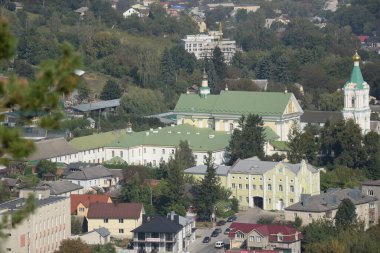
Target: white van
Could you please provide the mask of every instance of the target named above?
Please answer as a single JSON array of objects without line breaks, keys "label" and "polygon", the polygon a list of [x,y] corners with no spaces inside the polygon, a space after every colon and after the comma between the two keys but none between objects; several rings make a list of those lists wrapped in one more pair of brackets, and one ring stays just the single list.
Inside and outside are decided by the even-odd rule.
[{"label": "white van", "polygon": [[224,247],[224,242],[222,241],[219,241],[215,242],[215,248],[219,248],[220,249]]}]

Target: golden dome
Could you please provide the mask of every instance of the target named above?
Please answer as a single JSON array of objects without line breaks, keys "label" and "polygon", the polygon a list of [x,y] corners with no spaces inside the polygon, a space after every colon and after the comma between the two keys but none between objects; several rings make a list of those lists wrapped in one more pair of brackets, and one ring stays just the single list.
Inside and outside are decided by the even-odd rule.
[{"label": "golden dome", "polygon": [[357,54],[357,50],[355,54],[352,58],[354,62],[358,61],[362,60],[361,59],[358,53]]}]

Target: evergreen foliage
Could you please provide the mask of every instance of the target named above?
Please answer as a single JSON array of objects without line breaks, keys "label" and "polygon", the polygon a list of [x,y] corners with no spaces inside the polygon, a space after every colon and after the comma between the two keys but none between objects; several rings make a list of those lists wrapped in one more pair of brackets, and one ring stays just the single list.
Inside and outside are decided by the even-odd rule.
[{"label": "evergreen foliage", "polygon": [[239,128],[234,129],[234,131],[232,135],[227,149],[230,154],[230,159],[229,163],[233,163],[238,159],[244,159],[256,156],[260,158],[264,158],[264,151],[265,135],[264,131],[262,118],[257,115],[250,114],[246,117],[242,116],[239,122]]},{"label": "evergreen foliage", "polygon": [[356,212],[356,208],[354,204],[353,204],[351,200],[346,198],[347,199],[343,199],[339,205],[335,218],[335,225],[339,228],[348,228],[348,227],[356,222],[356,216],[357,218]]},{"label": "evergreen foliage", "polygon": [[105,100],[111,100],[120,98],[122,95],[122,90],[117,82],[116,82],[112,80],[108,80],[103,88],[102,93],[101,91],[100,99]]}]

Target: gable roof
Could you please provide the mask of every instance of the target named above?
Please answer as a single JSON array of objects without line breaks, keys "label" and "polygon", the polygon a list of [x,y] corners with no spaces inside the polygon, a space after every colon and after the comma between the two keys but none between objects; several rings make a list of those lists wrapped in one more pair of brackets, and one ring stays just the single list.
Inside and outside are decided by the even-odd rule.
[{"label": "gable roof", "polygon": [[79,204],[81,203],[87,208],[89,207],[90,203],[108,203],[108,201],[110,198],[110,196],[106,194],[102,195],[96,194],[72,194],[70,195],[71,205],[71,213],[74,214]]},{"label": "gable roof", "polygon": [[78,190],[83,188],[82,186],[75,184],[69,181],[63,180],[60,180],[56,181],[43,181],[39,183],[37,187],[42,188],[48,188],[50,191],[50,195],[59,195],[70,192]]},{"label": "gable roof", "polygon": [[55,139],[43,140],[35,143],[36,148],[36,152],[27,158],[27,160],[41,160],[56,157],[73,154],[79,152],[74,148],[63,138],[57,138]]},{"label": "gable roof", "polygon": [[374,197],[365,195],[358,189],[331,189],[326,192],[319,195],[310,196],[305,198],[301,201],[285,208],[285,210],[289,211],[320,212],[324,212],[337,209],[339,205],[343,199],[349,199],[356,205],[372,202],[378,200]]},{"label": "gable roof", "polygon": [[65,176],[65,179],[76,180],[89,180],[102,178],[107,177],[113,177],[113,174],[106,168],[102,165],[96,165],[98,166],[91,167],[87,167],[81,168],[77,171],[75,171]]},{"label": "gable roof", "polygon": [[[296,174],[301,170],[303,162],[304,164],[305,162],[304,161],[300,163],[296,164],[294,164],[283,162],[261,161],[259,158],[255,157],[251,157],[253,158],[249,158],[242,160],[238,159],[236,163],[231,166],[230,172],[233,173],[246,173],[258,175],[263,174],[280,164],[285,168],[290,170],[291,171],[295,174]],[[313,166],[309,164],[305,164],[307,169],[312,173],[316,173],[317,171]]]},{"label": "gable roof", "polygon": [[[235,237],[235,233],[239,231],[245,234],[247,234],[255,230],[264,237],[269,237],[269,242],[290,242],[297,241],[302,239],[302,232],[298,231],[292,227],[283,225],[273,224],[263,224],[245,223],[233,222],[230,227],[231,229],[228,236],[231,238]],[[278,240],[278,235],[282,235],[282,240]]]},{"label": "gable roof", "polygon": [[370,180],[366,181],[363,183],[362,184],[362,185],[369,186],[380,186],[380,180]]},{"label": "gable roof", "polygon": [[106,219],[104,218],[113,219],[139,219],[141,214],[143,211],[143,205],[140,203],[90,203],[87,216],[88,219]]},{"label": "gable roof", "polygon": [[156,216],[151,219],[135,229],[130,232],[147,232],[160,233],[158,232],[165,233],[176,233],[181,230],[183,226],[174,222],[163,216]]},{"label": "gable roof", "polygon": [[120,105],[120,99],[114,99],[112,100],[103,101],[99,101],[92,103],[81,104],[74,106],[72,106],[72,109],[78,111],[83,112],[87,112],[95,110],[103,109],[107,108],[116,107]]},{"label": "gable roof", "polygon": [[238,115],[239,116],[243,114],[256,114],[262,117],[269,116],[282,116],[291,98],[294,97],[292,93],[270,92],[260,92],[238,91],[221,91],[220,95],[209,95],[205,98],[201,98],[198,94],[182,94],[179,99],[174,110],[176,113],[197,113]]}]

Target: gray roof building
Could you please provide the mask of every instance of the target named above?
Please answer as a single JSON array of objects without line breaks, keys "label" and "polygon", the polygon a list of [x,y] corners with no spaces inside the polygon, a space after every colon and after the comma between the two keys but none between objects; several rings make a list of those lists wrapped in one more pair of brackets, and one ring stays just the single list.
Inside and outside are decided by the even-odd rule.
[{"label": "gray roof building", "polygon": [[[185,173],[194,174],[199,174],[203,175],[206,174],[207,166],[205,165],[199,165],[197,166],[196,166],[189,168],[185,170]],[[218,175],[222,175],[226,176],[227,175],[229,170],[231,167],[232,166],[219,165],[216,169],[216,174]]]},{"label": "gray roof building", "polygon": [[74,148],[63,138],[57,138],[55,139],[43,140],[35,143],[36,148],[36,152],[27,158],[27,160],[31,161],[42,160],[57,157],[73,154],[77,153],[78,151]]},{"label": "gray roof building", "polygon": [[[3,203],[0,204],[0,213],[8,211],[12,211],[21,209],[24,205],[26,200],[25,198],[19,198]],[[51,197],[40,199],[39,198],[36,202],[36,204],[38,208],[42,206],[51,204],[52,203],[66,199],[66,197],[65,197],[49,196]]]},{"label": "gray roof building", "polygon": [[96,165],[98,166],[78,168],[78,171],[75,171],[65,176],[65,179],[74,180],[88,180],[101,178],[108,177],[113,177],[113,174],[106,168],[102,165]]},{"label": "gray roof building", "polygon": [[85,113],[85,112],[89,112],[99,110],[103,110],[105,109],[118,107],[120,104],[120,99],[112,99],[114,100],[100,101],[91,103],[81,104],[74,106],[70,107],[75,111],[77,111]]},{"label": "gray roof building", "polygon": [[57,196],[72,192],[83,189],[83,187],[79,185],[73,183],[69,181],[63,180],[59,180],[61,181],[43,181],[39,183],[37,187],[42,188],[46,188],[50,190],[50,195],[53,196]]},{"label": "gray roof building", "polygon": [[352,204],[358,205],[366,203],[373,202],[377,200],[377,198],[370,196],[365,195],[358,189],[331,189],[326,192],[319,195],[311,196],[306,196],[299,202],[284,209],[287,211],[315,212],[324,212],[333,210],[338,209],[339,205],[343,199],[349,199],[354,203]]},{"label": "gray roof building", "polygon": [[[296,174],[301,170],[302,164],[303,163],[294,164],[282,162],[261,161],[260,159],[256,157],[246,159],[242,160],[238,159],[231,167],[230,172],[234,173],[255,174],[263,174],[268,171],[272,169],[280,163],[284,165],[284,167]],[[308,171],[309,169],[312,173],[316,173],[317,171],[312,165],[308,164],[306,164]]]},{"label": "gray roof building", "polygon": [[336,122],[340,120],[343,120],[343,116],[342,112],[338,111],[304,111],[304,112],[300,119],[301,123],[318,124],[323,124],[327,122],[328,121],[332,122]]}]

